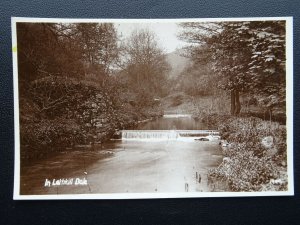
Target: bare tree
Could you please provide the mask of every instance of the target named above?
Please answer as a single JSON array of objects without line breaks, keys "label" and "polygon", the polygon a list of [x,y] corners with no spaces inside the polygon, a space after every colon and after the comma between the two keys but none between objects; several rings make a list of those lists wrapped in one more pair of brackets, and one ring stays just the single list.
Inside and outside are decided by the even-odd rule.
[{"label": "bare tree", "polygon": [[131,35],[125,42],[123,46],[122,59],[122,63],[124,70],[125,70],[130,81],[133,86],[145,88],[153,92],[160,92],[164,83],[166,79],[166,75],[169,69],[169,65],[166,60],[165,54],[158,44],[155,34],[151,31],[142,29],[133,31]]}]

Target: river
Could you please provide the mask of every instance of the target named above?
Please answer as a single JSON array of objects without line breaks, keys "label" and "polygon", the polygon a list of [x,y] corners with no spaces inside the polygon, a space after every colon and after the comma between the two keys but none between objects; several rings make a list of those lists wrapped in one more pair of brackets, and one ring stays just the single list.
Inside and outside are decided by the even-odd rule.
[{"label": "river", "polygon": [[[103,144],[95,145],[92,147],[78,147],[71,150],[59,152],[53,155],[30,164],[21,164],[21,172],[20,191],[22,195],[67,194],[82,194],[95,193],[99,194],[110,193],[144,193],[191,192],[208,192],[213,190],[207,179],[207,170],[220,164],[222,157],[218,143],[215,141],[189,141],[161,139],[153,139],[149,138],[149,140],[111,140]],[[172,118],[165,117],[139,124],[135,130],[169,130],[173,131],[180,130],[198,130],[208,128],[203,124],[190,117]],[[52,185],[61,179],[66,180],[59,185]],[[78,185],[74,185],[76,181],[80,181]]]}]

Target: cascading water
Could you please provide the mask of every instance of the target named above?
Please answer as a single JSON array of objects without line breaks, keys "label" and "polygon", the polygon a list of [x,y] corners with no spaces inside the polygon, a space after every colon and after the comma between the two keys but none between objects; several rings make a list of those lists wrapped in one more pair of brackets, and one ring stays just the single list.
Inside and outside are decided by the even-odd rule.
[{"label": "cascading water", "polygon": [[178,138],[178,133],[174,131],[163,130],[159,131],[151,130],[134,130],[130,131],[126,130],[123,130],[122,133],[122,139],[167,139],[171,139],[173,140]]},{"label": "cascading water", "polygon": [[193,116],[190,114],[166,114],[162,117],[165,118],[190,118]]},{"label": "cascading water", "polygon": [[212,140],[219,139],[219,133],[218,131],[210,130],[123,130],[121,131],[122,135],[122,140],[195,140],[198,138],[205,138],[209,140]]}]

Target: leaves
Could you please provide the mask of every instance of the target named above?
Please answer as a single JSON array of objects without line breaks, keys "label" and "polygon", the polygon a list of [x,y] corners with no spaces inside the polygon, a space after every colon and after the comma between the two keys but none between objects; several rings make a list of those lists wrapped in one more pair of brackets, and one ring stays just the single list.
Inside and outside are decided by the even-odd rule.
[{"label": "leaves", "polygon": [[[274,123],[271,124],[260,119],[256,118],[232,118],[226,119],[220,119],[219,128],[222,134],[231,144],[224,148],[222,150],[225,157],[222,163],[216,168],[209,171],[209,176],[212,177],[227,181],[232,191],[259,191],[273,179],[277,179],[280,174],[278,163],[281,167],[281,160],[286,160],[286,131],[285,127],[281,127]],[[266,147],[262,141],[267,137],[272,139],[272,145]]]},{"label": "leaves", "polygon": [[[219,78],[219,87],[229,90],[235,89],[241,91],[257,95],[261,98],[265,98],[265,103],[269,99],[268,94],[272,94],[279,93],[278,89],[285,89],[285,21],[236,21],[238,22],[194,23],[184,23],[180,24],[183,30],[179,36],[182,40],[192,43],[188,49],[193,60],[197,62],[201,63],[203,56],[207,57],[211,63],[211,68]],[[284,105],[285,93],[283,90],[278,97],[278,105]],[[270,103],[266,103],[266,107],[273,106],[274,100]]]}]

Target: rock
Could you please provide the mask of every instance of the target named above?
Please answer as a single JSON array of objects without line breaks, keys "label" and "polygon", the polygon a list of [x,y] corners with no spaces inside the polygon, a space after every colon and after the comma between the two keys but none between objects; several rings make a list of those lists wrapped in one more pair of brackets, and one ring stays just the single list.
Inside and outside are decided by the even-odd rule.
[{"label": "rock", "polygon": [[229,145],[229,143],[225,140],[221,140],[220,143],[221,147],[224,148],[228,147]]},{"label": "rock", "polygon": [[223,160],[223,162],[230,162],[232,160],[228,157],[224,157]]},{"label": "rock", "polygon": [[221,138],[221,136],[217,135],[213,135],[212,138],[214,140],[220,140]]},{"label": "rock", "polygon": [[272,136],[266,136],[268,137],[264,137],[261,142],[264,147],[267,148],[271,148],[273,145],[274,144],[274,140]]},{"label": "rock", "polygon": [[273,156],[277,153],[277,149],[273,147],[274,148],[270,148],[266,150],[266,154],[269,156]]},{"label": "rock", "polygon": [[197,141],[211,141],[209,139],[205,137],[202,137],[198,139],[194,139]]},{"label": "rock", "polygon": [[280,179],[275,179],[277,180],[272,179],[271,178],[270,183],[276,185],[281,185],[285,183]]}]

